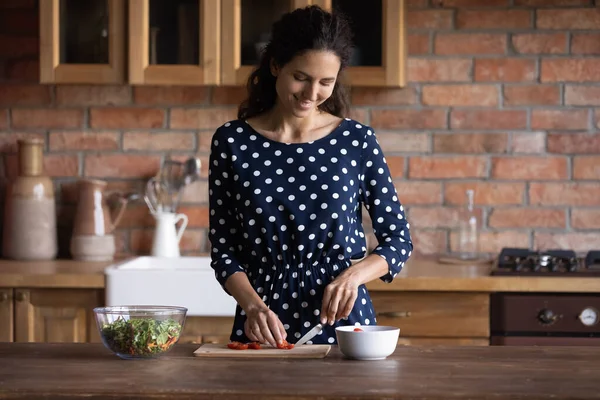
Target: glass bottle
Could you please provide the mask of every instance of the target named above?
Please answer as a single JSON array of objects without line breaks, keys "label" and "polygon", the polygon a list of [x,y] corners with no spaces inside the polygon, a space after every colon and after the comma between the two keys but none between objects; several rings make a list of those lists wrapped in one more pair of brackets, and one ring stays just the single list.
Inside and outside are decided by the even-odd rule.
[{"label": "glass bottle", "polygon": [[467,207],[460,213],[458,231],[458,255],[460,259],[467,260],[473,260],[478,258],[479,254],[479,220],[474,210],[474,190],[466,190],[467,202]]}]

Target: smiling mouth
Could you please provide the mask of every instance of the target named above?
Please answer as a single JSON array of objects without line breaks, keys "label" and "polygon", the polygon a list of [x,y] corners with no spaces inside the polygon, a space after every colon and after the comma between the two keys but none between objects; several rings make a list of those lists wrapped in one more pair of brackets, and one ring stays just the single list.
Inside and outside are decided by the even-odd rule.
[{"label": "smiling mouth", "polygon": [[311,101],[301,100],[294,96],[294,97],[302,109],[303,108],[310,108],[310,106],[314,103]]}]

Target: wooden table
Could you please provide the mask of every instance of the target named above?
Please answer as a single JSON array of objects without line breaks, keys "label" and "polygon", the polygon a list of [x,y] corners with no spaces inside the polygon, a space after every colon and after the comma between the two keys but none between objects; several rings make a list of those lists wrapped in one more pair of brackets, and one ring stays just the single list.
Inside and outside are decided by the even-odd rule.
[{"label": "wooden table", "polygon": [[382,361],[356,361],[343,358],[335,346],[326,359],[209,359],[192,357],[196,345],[176,345],[172,352],[160,359],[150,360],[121,360],[109,352],[100,344],[0,343],[0,399],[73,399],[77,398],[96,399],[283,399],[335,399],[495,399],[600,399],[600,348],[566,347],[399,347],[393,355]]}]

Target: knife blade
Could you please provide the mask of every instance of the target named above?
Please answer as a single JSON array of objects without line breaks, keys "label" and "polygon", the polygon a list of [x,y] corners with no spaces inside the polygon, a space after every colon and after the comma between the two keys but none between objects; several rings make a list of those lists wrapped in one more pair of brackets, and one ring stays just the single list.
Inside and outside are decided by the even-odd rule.
[{"label": "knife blade", "polygon": [[323,324],[319,323],[310,330],[301,338],[296,342],[295,346],[303,345],[314,337],[323,329]]}]

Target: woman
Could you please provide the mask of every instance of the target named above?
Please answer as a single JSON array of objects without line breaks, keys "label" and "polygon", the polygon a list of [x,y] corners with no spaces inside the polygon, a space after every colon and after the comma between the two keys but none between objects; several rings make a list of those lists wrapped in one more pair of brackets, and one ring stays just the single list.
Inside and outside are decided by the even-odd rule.
[{"label": "woman", "polygon": [[[289,12],[273,25],[271,39],[264,50],[259,66],[248,79],[249,98],[240,106],[237,120],[225,123],[214,134],[211,149],[209,180],[211,264],[221,285],[238,302],[231,340],[241,342],[258,341],[276,346],[286,340],[293,344],[318,322],[327,324],[310,343],[336,343],[335,327],[339,325],[376,324],[375,315],[365,283],[378,278],[390,283],[411,255],[412,245],[403,209],[397,197],[386,162],[372,129],[346,117],[349,103],[337,78],[350,59],[351,45],[349,24],[341,15],[330,14],[315,6]],[[369,212],[379,244],[369,256],[365,257],[367,251],[361,213],[363,203]]]}]

